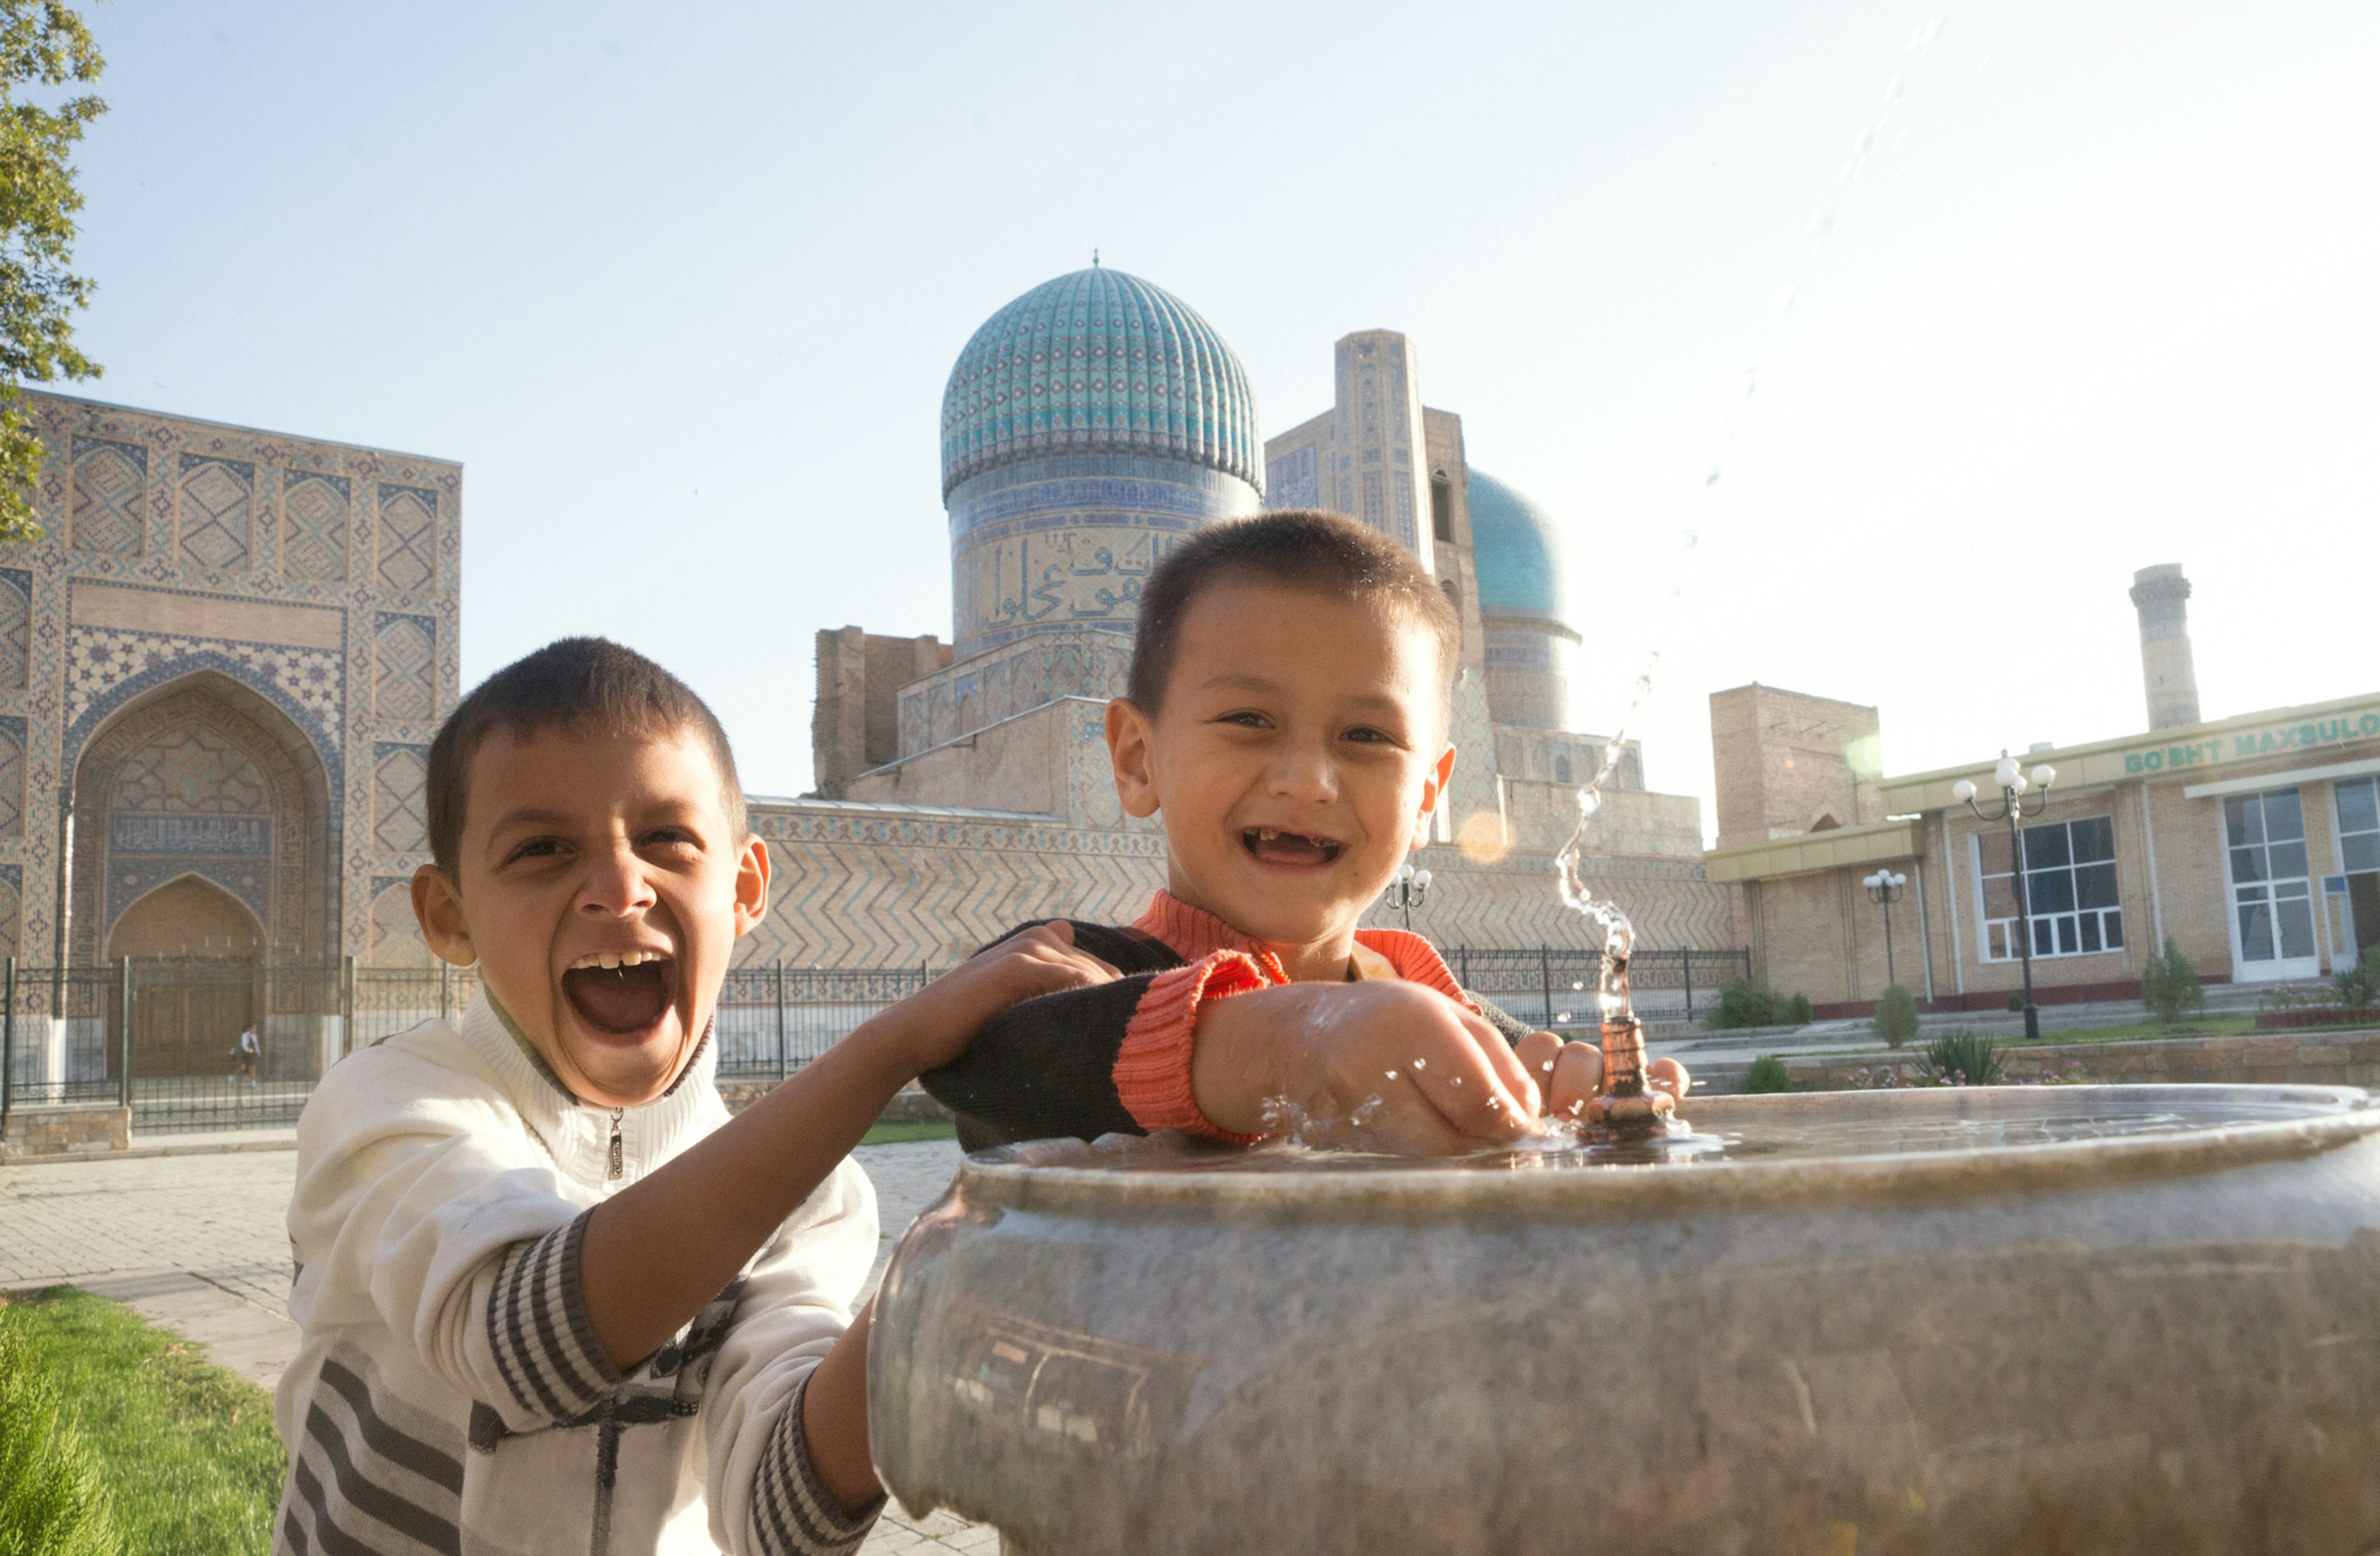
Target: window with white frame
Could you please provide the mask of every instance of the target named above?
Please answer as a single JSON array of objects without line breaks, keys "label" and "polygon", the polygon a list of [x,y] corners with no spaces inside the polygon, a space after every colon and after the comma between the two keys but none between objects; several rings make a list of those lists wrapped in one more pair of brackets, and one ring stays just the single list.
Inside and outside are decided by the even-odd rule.
[{"label": "window with white frame", "polygon": [[2223,813],[2240,957],[2250,963],[2312,958],[2316,955],[2308,858],[2300,791],[2291,788],[2226,797]]},{"label": "window with white frame", "polygon": [[2334,790],[2338,826],[2340,868],[2348,873],[2380,871],[2380,778],[2370,777],[2337,784]]},{"label": "window with white frame", "polygon": [[[2040,823],[2022,828],[2021,846],[2034,958],[2086,954],[2120,950],[2125,942],[2117,887],[2111,818],[2104,816]],[[1973,838],[1981,900],[1979,917],[1982,958],[1987,961],[2015,960],[2022,954],[2017,861],[2008,833],[1996,830]]]}]

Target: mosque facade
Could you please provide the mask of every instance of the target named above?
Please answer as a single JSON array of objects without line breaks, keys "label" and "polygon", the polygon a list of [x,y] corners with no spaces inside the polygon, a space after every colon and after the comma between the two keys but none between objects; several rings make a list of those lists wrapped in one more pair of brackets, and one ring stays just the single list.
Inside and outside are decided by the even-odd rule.
[{"label": "mosque facade", "polygon": [[27,966],[90,966],[132,956],[311,965],[425,959],[405,894],[412,870],[428,857],[421,793],[429,735],[457,698],[461,467],[451,461],[208,422],[37,391],[24,393],[45,454],[35,505],[41,538],[0,549],[0,948]]},{"label": "mosque facade", "polygon": [[[1606,745],[1575,713],[1580,633],[1569,614],[1560,525],[1541,506],[1467,463],[1460,415],[1425,405],[1415,342],[1392,331],[1361,331],[1336,343],[1334,405],[1267,440],[1245,369],[1214,327],[1186,303],[1143,279],[1097,266],[1044,283],[994,313],[959,353],[941,407],[942,485],[953,572],[952,637],[887,638],[852,626],[818,634],[813,796],[752,799],[754,824],[776,857],[778,905],[745,955],[822,966],[945,962],[1027,918],[1131,918],[1164,878],[1160,829],[1123,814],[1104,749],[1104,703],[1123,691],[1140,578],[1185,534],[1264,509],[1311,505],[1345,513],[1407,545],[1449,595],[1463,625],[1453,731],[1462,757],[1432,843],[1418,857],[1435,881],[1414,923],[1444,942],[1483,948],[1587,945],[1585,928],[1558,904],[1551,858],[1577,821],[1576,790],[1599,766]],[[1648,791],[1633,743],[1627,747],[1590,834],[1588,872],[1634,917],[1645,945],[1709,950],[1739,945],[1735,891],[1705,878],[1698,801]]]}]

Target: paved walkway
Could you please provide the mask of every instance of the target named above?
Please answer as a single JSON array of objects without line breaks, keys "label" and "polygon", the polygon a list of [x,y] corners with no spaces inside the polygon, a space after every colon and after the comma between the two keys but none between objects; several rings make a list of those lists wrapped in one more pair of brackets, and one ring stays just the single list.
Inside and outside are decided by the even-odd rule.
[{"label": "paved walkway", "polygon": [[[0,1289],[69,1282],[119,1301],[206,1346],[212,1358],[270,1390],[296,1353],[298,1330],[285,1314],[290,1261],[284,1219],[294,1173],[295,1151],[270,1138],[237,1143],[264,1148],[223,1154],[159,1156],[0,1168]],[[876,1185],[881,1230],[879,1258],[867,1285],[871,1294],[901,1231],[944,1190],[960,1160],[955,1143],[945,1139],[863,1148],[856,1154]],[[995,1532],[941,1513],[910,1521],[893,1507],[863,1547],[864,1556],[898,1551],[996,1551]]]}]

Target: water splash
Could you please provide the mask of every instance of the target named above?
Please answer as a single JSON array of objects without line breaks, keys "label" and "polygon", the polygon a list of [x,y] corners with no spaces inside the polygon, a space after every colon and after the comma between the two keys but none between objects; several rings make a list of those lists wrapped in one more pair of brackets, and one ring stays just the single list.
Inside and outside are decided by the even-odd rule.
[{"label": "water splash", "polygon": [[1270,1142],[1313,1150],[1360,1150],[1380,1147],[1377,1137],[1366,1133],[1388,1108],[1383,1097],[1374,1093],[1342,1114],[1322,1104],[1308,1110],[1284,1095],[1267,1099],[1260,1108],[1260,1131]]}]

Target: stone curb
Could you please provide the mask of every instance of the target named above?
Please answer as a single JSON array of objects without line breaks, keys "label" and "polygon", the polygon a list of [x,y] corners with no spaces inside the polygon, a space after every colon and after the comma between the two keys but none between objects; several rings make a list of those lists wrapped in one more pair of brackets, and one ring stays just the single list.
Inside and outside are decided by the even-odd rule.
[{"label": "stone curb", "polygon": [[55,1165],[72,1165],[182,1156],[205,1156],[249,1152],[295,1150],[297,1144],[294,1135],[289,1138],[204,1141],[145,1147],[136,1145],[125,1149],[0,1157],[0,1170]]}]

